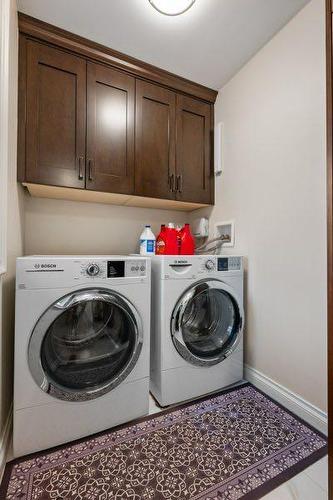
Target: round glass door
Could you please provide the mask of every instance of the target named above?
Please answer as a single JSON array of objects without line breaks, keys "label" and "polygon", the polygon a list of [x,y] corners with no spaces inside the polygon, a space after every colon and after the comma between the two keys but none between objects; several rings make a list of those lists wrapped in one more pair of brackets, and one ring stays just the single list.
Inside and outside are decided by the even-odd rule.
[{"label": "round glass door", "polygon": [[77,292],[64,297],[48,309],[36,324],[29,343],[29,366],[35,380],[44,391],[59,399],[78,401],[95,398],[109,391],[120,383],[130,372],[134,366],[140,353],[142,344],[142,335],[140,320],[134,307],[124,298],[110,291],[93,289]]},{"label": "round glass door", "polygon": [[184,294],[176,306],[173,314],[171,327],[173,340],[175,346],[184,359],[196,365],[215,365],[231,354],[238,344],[242,330],[243,314],[240,306],[231,289],[221,282],[213,280],[198,283]]}]

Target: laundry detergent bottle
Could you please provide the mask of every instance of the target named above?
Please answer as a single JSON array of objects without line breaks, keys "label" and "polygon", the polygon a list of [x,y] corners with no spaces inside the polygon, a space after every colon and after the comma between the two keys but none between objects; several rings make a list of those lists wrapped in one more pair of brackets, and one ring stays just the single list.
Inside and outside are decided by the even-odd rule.
[{"label": "laundry detergent bottle", "polygon": [[195,251],[195,244],[193,236],[191,232],[190,226],[189,224],[185,224],[183,228],[181,229],[180,234],[180,254],[183,255],[193,255]]},{"label": "laundry detergent bottle", "polygon": [[154,234],[151,229],[151,225],[146,225],[140,237],[140,255],[145,256],[151,256],[155,254],[155,249],[156,239]]},{"label": "laundry detergent bottle", "polygon": [[165,230],[165,240],[166,244],[165,249],[165,255],[178,255],[179,253],[178,244],[178,240],[177,231],[173,223],[169,223]]},{"label": "laundry detergent bottle", "polygon": [[166,250],[166,227],[164,223],[163,225],[162,223],[160,232],[156,240],[156,251],[155,249],[156,255],[164,255]]}]

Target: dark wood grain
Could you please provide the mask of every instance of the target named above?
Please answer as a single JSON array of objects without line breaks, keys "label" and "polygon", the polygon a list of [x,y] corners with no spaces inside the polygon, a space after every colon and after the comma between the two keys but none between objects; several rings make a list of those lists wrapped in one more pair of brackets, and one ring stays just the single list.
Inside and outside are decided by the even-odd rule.
[{"label": "dark wood grain", "polygon": [[327,319],[328,323],[328,437],[329,491],[329,499],[333,500],[333,164],[332,155],[333,133],[333,93],[332,84],[333,80],[332,73],[332,56],[333,52],[332,47],[332,5],[331,0],[326,0],[326,39],[327,75],[327,243],[328,269],[327,273],[328,297],[328,315]]},{"label": "dark wood grain", "polygon": [[87,165],[86,188],[106,192],[132,194],[134,190],[134,115],[135,79],[127,74],[117,71],[105,66],[88,63],[87,70]]},{"label": "dark wood grain", "polygon": [[211,157],[211,108],[209,104],[201,102],[195,99],[178,95],[177,102],[176,118],[177,122],[176,164],[177,188],[176,199],[183,201],[192,202],[195,200],[199,203],[212,203],[212,193],[213,175]]},{"label": "dark wood grain", "polygon": [[191,81],[122,53],[69,32],[52,25],[26,15],[19,12],[19,28],[20,32],[36,39],[42,40],[54,45],[76,53],[88,58],[94,61],[106,63],[116,68],[124,70],[128,72],[134,76],[139,77],[196,97],[214,104],[217,96],[217,91]]},{"label": "dark wood grain", "polygon": [[174,187],[175,175],[175,117],[176,95],[170,91],[149,83],[137,81],[136,88],[136,131],[135,190],[135,194],[157,198],[170,199],[175,199]]},{"label": "dark wood grain", "polygon": [[26,177],[31,182],[70,187],[84,187],[84,172],[79,176],[79,169],[84,162],[85,152],[86,112],[86,62],[80,58],[29,40],[27,44],[27,85],[26,108]]},{"label": "dark wood grain", "polygon": [[217,92],[179,77],[28,16],[19,14],[20,42],[18,165],[18,179],[23,182],[44,184],[55,186],[80,188],[109,193],[132,194],[152,198],[181,201],[199,204],[210,204],[214,203],[213,148],[213,108]]},{"label": "dark wood grain", "polygon": [[27,60],[27,48],[26,39],[23,35],[19,35],[19,56],[18,79],[18,133],[17,156],[17,180],[23,183],[26,179],[26,92]]},{"label": "dark wood grain", "polygon": [[210,204],[213,205],[215,204],[215,172],[214,168],[215,162],[215,113],[214,104],[211,104],[210,107],[211,118],[210,125],[210,170],[211,174],[210,191]]}]

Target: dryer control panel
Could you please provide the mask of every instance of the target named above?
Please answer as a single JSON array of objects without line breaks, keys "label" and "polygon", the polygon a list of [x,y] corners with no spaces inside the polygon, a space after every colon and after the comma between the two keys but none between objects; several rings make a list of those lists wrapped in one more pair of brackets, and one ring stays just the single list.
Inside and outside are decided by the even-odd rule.
[{"label": "dryer control panel", "polygon": [[203,279],[207,277],[211,277],[222,278],[222,272],[229,273],[243,273],[243,256],[228,256],[206,255],[194,255],[192,256],[155,256],[151,258],[154,279],[177,280],[182,280],[186,279],[190,280]]},{"label": "dryer control panel", "polygon": [[218,262],[217,269],[219,271],[236,271],[241,270],[242,262],[242,261],[241,257],[221,257],[217,259],[217,264]]}]

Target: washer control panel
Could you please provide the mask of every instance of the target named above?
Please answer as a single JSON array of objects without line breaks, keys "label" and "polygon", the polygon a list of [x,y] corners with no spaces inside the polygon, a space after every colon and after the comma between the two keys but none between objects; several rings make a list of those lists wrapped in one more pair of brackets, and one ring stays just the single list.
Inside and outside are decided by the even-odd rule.
[{"label": "washer control panel", "polygon": [[81,276],[88,278],[110,279],[136,277],[142,277],[146,276],[147,262],[144,260],[133,259],[129,260],[120,260],[111,260],[103,261],[99,260],[96,262],[92,261],[81,262]]},{"label": "washer control panel", "polygon": [[108,256],[35,256],[18,258],[17,263],[17,279],[16,286],[18,290],[33,289],[52,289],[69,287],[81,285],[83,286],[108,285],[114,282],[114,285],[140,283],[144,284],[148,282],[150,275],[150,259],[137,256],[130,257]]}]

